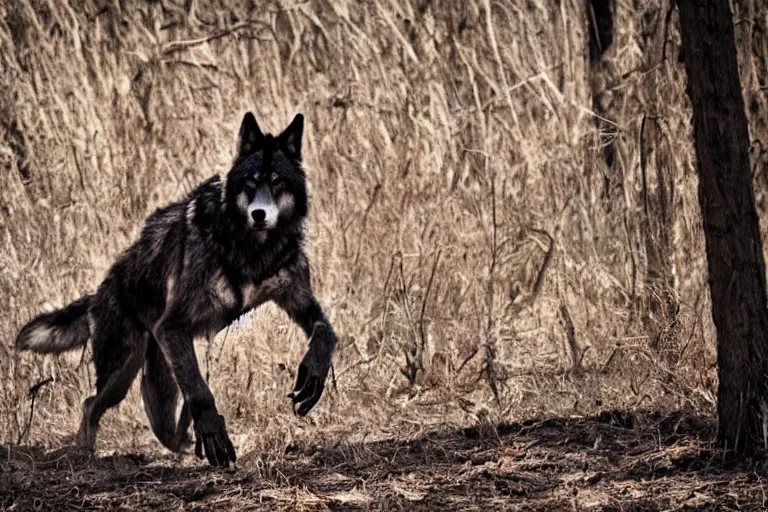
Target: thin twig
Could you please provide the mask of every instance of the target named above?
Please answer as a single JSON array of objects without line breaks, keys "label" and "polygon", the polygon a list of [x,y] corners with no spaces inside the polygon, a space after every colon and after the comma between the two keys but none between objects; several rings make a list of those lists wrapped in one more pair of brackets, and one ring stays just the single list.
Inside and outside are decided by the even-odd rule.
[{"label": "thin twig", "polygon": [[457,375],[460,374],[463,369],[474,356],[479,352],[479,348],[475,348],[468,357],[466,357],[460,365],[456,372]]},{"label": "thin twig", "polygon": [[191,47],[206,43],[229,35],[243,28],[253,25],[259,25],[265,28],[272,28],[267,24],[257,20],[248,20],[236,24],[231,27],[201,38],[189,40],[173,41],[167,44],[161,53],[167,55],[176,52],[182,51]]},{"label": "thin twig", "polygon": [[340,372],[337,377],[335,375],[334,378],[340,379],[343,375],[352,370],[360,366],[373,362],[379,356],[377,354],[369,358],[364,359],[362,358],[348,367],[341,371]]},{"label": "thin twig", "polygon": [[422,304],[419,320],[419,330],[421,341],[421,345],[422,357],[424,352],[426,343],[426,336],[424,330],[424,319],[426,307],[429,295],[433,282],[434,277],[438,266],[441,254],[441,250],[438,251],[432,267],[430,276]]},{"label": "thin twig", "polygon": [[495,344],[493,340],[493,331],[495,324],[493,306],[495,290],[494,283],[494,279],[498,257],[497,228],[496,188],[495,185],[496,177],[494,173],[491,182],[492,229],[491,252],[491,260],[489,268],[488,282],[486,294],[487,308],[488,313],[484,348],[485,357],[481,376],[485,376],[497,404],[501,403],[498,388],[496,381],[495,362],[496,355]]},{"label": "thin twig", "polygon": [[669,32],[669,29],[674,8],[676,7],[676,0],[671,0],[668,10],[665,16],[663,35],[662,48],[662,53],[661,62],[664,62],[667,58],[667,44]]},{"label": "thin twig", "polygon": [[31,403],[28,421],[23,431],[18,436],[17,444],[21,444],[22,439],[31,431],[31,426],[33,418],[34,408],[37,394],[43,386],[50,383],[54,381],[53,377],[49,377],[32,386],[29,390],[28,395],[31,400]]},{"label": "thin twig", "polygon": [[546,253],[542,264],[537,275],[530,297],[531,300],[535,300],[538,296],[542,287],[545,274],[551,262],[554,252],[556,246],[554,237],[544,230],[535,228],[527,228],[531,231],[546,236],[549,241],[549,247]]},{"label": "thin twig", "polygon": [[642,180],[642,193],[645,217],[649,217],[648,193],[647,178],[647,158],[645,153],[644,140],[644,134],[647,117],[647,113],[644,112],[642,118],[639,136],[640,164]]}]

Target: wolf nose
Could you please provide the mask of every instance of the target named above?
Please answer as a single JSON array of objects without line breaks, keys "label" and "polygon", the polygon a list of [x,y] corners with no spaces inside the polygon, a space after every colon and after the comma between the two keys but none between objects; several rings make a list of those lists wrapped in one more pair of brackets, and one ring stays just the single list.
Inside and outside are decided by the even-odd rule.
[{"label": "wolf nose", "polygon": [[263,223],[266,217],[266,213],[265,210],[261,209],[257,209],[252,211],[251,216],[252,214],[252,219],[257,223]]}]

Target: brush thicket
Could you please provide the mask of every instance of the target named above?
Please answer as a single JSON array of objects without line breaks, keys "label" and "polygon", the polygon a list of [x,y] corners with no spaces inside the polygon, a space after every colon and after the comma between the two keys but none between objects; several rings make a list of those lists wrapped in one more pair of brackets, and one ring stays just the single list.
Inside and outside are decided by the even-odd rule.
[{"label": "brush thicket", "polygon": [[[0,71],[2,134],[0,138],[0,231],[5,249],[0,253],[0,332],[5,340],[0,352],[0,442],[56,446],[77,429],[82,400],[94,391],[88,352],[56,357],[12,353],[11,343],[18,329],[35,314],[93,291],[116,256],[136,238],[145,217],[158,207],[180,198],[208,176],[228,171],[241,114],[252,109],[263,128],[276,131],[300,111],[306,116],[304,159],[313,195],[308,240],[314,285],[340,337],[335,377],[319,407],[304,421],[292,416],[287,395],[306,342],[284,314],[270,305],[198,349],[199,356],[240,452],[280,458],[287,445],[331,442],[344,433],[356,438],[418,432],[427,426],[475,424],[547,414],[585,414],[609,407],[686,407],[710,411],[715,391],[714,349],[687,99],[675,17],[666,29],[661,9],[654,19],[619,1],[615,39],[600,66],[587,64],[583,2],[578,1],[270,2],[254,7],[245,2],[95,2],[18,0],[0,9]],[[102,424],[98,447],[125,451],[161,449],[150,433],[136,389]],[[28,387],[50,375],[55,379],[37,395],[31,428]],[[616,156],[610,168],[604,160],[604,145],[612,144]],[[600,90],[600,115],[592,99],[595,87]]]}]

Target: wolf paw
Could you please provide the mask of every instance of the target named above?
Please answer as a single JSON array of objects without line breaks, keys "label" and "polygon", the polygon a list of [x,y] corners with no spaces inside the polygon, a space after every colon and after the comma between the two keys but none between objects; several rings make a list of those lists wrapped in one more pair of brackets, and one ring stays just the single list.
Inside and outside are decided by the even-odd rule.
[{"label": "wolf paw", "polygon": [[330,354],[319,354],[311,347],[299,366],[298,370],[296,383],[293,391],[288,396],[293,400],[293,405],[294,413],[300,416],[304,416],[317,404],[321,397],[323,392],[325,383],[330,366]]},{"label": "wolf paw", "polygon": [[226,428],[224,418],[214,410],[201,413],[194,426],[196,439],[195,452],[198,458],[202,459],[205,455],[211,465],[216,466],[228,466],[229,462],[236,463],[236,454],[232,443],[229,438]]}]

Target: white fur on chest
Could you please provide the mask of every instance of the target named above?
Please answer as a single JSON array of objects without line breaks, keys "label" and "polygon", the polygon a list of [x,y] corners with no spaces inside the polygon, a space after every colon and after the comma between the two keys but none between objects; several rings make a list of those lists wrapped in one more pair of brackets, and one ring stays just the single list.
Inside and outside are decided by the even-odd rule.
[{"label": "white fur on chest", "polygon": [[282,290],[289,286],[291,279],[290,273],[286,270],[282,269],[272,276],[258,283],[248,282],[240,285],[240,297],[243,301],[238,305],[238,295],[233,287],[238,283],[233,283],[221,272],[213,281],[210,291],[211,296],[223,310],[241,309],[238,313],[243,313],[255,308],[272,299]]},{"label": "white fur on chest", "polygon": [[257,284],[253,283],[248,283],[242,287],[243,309],[246,311],[253,309],[266,302],[275,298],[280,291],[285,289],[290,285],[291,277],[289,272],[283,268],[274,275],[264,280]]}]

